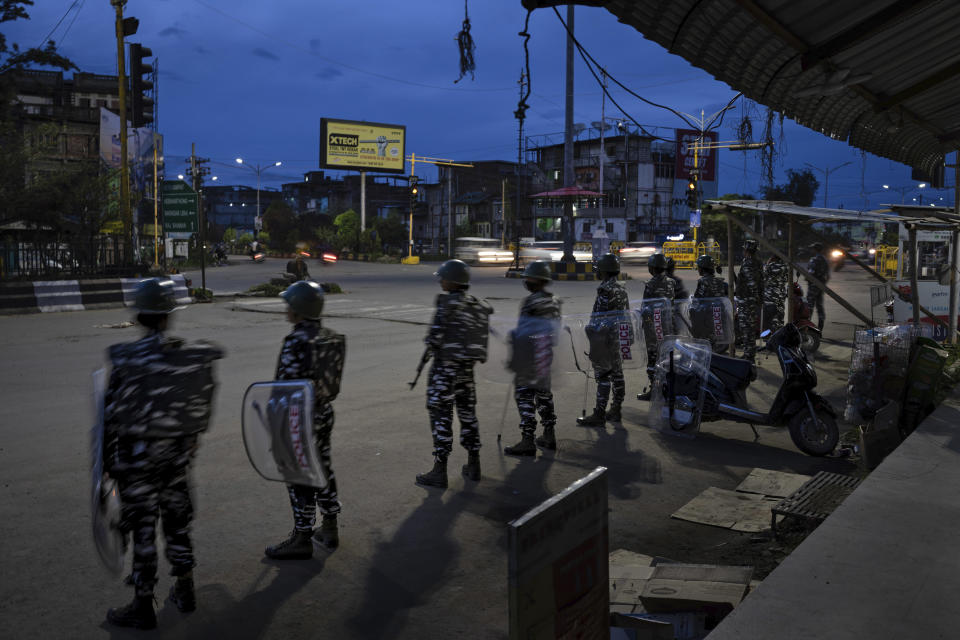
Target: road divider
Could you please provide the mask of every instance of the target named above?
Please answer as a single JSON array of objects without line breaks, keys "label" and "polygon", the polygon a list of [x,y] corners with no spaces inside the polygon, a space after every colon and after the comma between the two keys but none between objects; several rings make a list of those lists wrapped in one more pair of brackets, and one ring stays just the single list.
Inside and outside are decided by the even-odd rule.
[{"label": "road divider", "polygon": [[[0,283],[0,314],[43,313],[132,306],[136,284],[145,278],[115,278],[94,280],[23,281]],[[181,273],[169,276],[174,283],[174,290],[177,304],[188,304],[193,301],[189,294],[184,277]]]}]

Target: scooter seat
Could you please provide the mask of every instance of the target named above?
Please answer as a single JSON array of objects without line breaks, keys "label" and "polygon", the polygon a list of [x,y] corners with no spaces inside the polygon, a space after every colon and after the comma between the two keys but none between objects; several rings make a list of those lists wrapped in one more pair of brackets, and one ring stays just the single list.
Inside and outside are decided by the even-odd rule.
[{"label": "scooter seat", "polygon": [[747,360],[721,355],[715,353],[711,355],[710,368],[712,372],[723,380],[725,384],[732,388],[739,389],[744,388],[757,377],[756,366]]}]

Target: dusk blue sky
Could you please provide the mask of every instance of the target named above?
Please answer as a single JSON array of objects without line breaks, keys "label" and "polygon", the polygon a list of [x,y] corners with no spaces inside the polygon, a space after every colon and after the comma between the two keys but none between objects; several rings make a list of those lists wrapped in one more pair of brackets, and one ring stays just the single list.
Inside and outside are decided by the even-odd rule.
[{"label": "dusk blue sky", "polygon": [[[264,186],[276,188],[317,168],[319,123],[321,116],[407,125],[407,153],[460,160],[516,160],[518,80],[524,57],[519,33],[526,13],[519,0],[470,0],[469,9],[476,49],[476,78],[452,82],[458,77],[458,51],[454,40],[465,14],[460,0],[272,0],[129,0],[124,14],[140,19],[139,33],[127,40],[148,46],[159,59],[159,129],[165,138],[168,177],[182,171],[193,141],[199,155],[211,158],[220,184],[255,184],[255,173],[235,167],[234,157],[265,165],[282,160],[283,166],[263,173]],[[715,112],[730,100],[736,92],[619,22],[604,9],[576,7],[576,36],[610,74],[645,97],[687,113]],[[784,182],[786,168],[803,169],[807,163],[823,168],[852,163],[830,176],[828,205],[863,209],[865,190],[870,208],[901,198],[883,193],[882,184],[900,187],[915,185],[906,166],[868,154],[864,163],[858,150],[787,121],[776,182]],[[40,0],[28,10],[32,19],[2,25],[9,41],[25,46],[39,45],[48,33],[83,72],[116,74],[115,16],[108,0]],[[532,92],[525,131],[528,135],[558,133],[563,129],[565,32],[551,9],[536,10],[530,20]],[[719,159],[720,193],[760,193],[760,154],[723,151]],[[601,90],[578,56],[576,68],[575,122],[600,120]],[[673,128],[684,125],[673,113],[644,104],[615,88],[612,96],[641,124]],[[733,139],[740,109],[728,112],[719,133],[721,141]],[[952,194],[924,191],[924,201],[941,196],[951,203]],[[436,169],[418,169],[416,173],[434,181]],[[817,204],[823,203],[823,175],[816,171],[821,183]],[[608,100],[607,116],[618,115]],[[763,123],[754,121],[758,135]]]}]

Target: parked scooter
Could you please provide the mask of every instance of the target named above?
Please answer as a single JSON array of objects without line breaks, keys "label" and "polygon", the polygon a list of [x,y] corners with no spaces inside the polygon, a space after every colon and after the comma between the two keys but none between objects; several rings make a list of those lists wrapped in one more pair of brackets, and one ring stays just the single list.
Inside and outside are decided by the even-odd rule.
[{"label": "parked scooter", "polygon": [[838,443],[839,437],[835,411],[828,402],[814,391],[817,384],[816,372],[801,349],[801,335],[796,325],[788,324],[771,335],[767,330],[761,336],[767,340],[765,348],[778,356],[784,379],[768,413],[761,413],[746,406],[746,389],[756,377],[756,366],[748,361],[712,353],[706,341],[677,337],[664,341],[659,354],[654,392],[651,404],[651,422],[663,430],[695,435],[701,421],[728,420],[750,424],[757,436],[755,425],[787,426],[794,444],[802,451],[812,456],[823,456],[832,452]]},{"label": "parked scooter", "polygon": [[[802,339],[801,347],[805,353],[810,354],[817,352],[820,345],[822,333],[818,326],[811,321],[812,309],[803,296],[802,288],[798,282],[793,282],[790,289],[789,302],[792,308],[793,318],[793,323],[799,331]],[[776,313],[776,307],[771,304],[764,304],[761,319],[761,331],[772,330],[772,319]]]}]

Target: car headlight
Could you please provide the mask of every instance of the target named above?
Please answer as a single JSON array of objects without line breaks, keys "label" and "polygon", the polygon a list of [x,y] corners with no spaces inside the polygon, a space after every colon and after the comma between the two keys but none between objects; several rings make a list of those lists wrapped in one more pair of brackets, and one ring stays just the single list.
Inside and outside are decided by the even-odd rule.
[{"label": "car headlight", "polygon": [[836,249],[831,252],[831,256],[834,258],[839,258],[843,256],[843,251]]},{"label": "car headlight", "polygon": [[874,248],[872,248],[868,250],[869,255],[875,255],[876,253],[876,249]]}]

